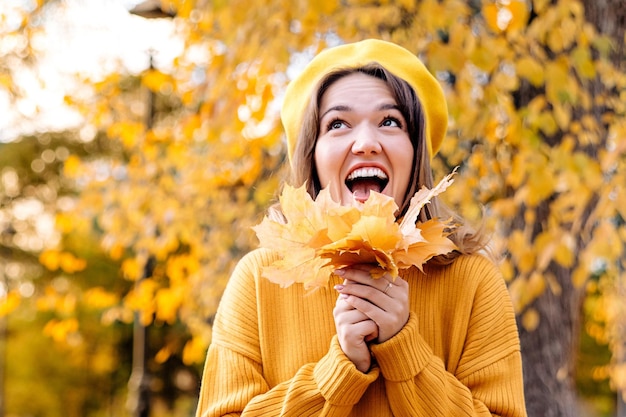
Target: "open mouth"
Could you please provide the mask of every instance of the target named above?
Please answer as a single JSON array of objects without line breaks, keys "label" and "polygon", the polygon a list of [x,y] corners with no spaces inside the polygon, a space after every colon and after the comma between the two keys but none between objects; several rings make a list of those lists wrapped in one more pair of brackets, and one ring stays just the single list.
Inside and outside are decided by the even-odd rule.
[{"label": "open mouth", "polygon": [[365,168],[359,168],[351,172],[345,180],[345,184],[357,201],[364,202],[368,198],[371,191],[382,192],[389,182],[388,176],[379,168],[367,167]]}]

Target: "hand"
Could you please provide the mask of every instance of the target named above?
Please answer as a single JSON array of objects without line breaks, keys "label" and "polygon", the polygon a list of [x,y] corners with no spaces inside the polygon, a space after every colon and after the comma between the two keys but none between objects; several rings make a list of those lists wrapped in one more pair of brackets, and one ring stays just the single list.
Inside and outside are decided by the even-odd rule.
[{"label": "hand", "polygon": [[371,355],[367,342],[378,338],[378,327],[374,321],[370,319],[364,314],[347,303],[345,297],[340,294],[337,300],[333,313],[339,343],[342,350],[347,357],[353,362],[357,369],[364,373],[368,372],[371,366]]},{"label": "hand", "polygon": [[391,338],[403,328],[409,317],[409,310],[408,283],[398,276],[394,281],[388,273],[377,279],[372,279],[370,272],[372,265],[357,265],[334,272],[345,278],[344,284],[336,287],[345,303],[357,310],[373,321],[378,326],[378,343],[383,342]]}]

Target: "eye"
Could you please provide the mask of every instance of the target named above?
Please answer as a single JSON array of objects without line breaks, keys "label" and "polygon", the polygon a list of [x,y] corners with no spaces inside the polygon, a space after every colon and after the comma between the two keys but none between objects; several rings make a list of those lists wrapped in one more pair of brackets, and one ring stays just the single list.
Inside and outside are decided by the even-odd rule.
[{"label": "eye", "polygon": [[382,121],[381,126],[386,127],[402,127],[402,124],[399,119],[398,119],[394,117],[388,116]]},{"label": "eye", "polygon": [[334,119],[328,123],[327,126],[327,130],[334,130],[339,129],[346,126],[345,122],[340,119]]}]

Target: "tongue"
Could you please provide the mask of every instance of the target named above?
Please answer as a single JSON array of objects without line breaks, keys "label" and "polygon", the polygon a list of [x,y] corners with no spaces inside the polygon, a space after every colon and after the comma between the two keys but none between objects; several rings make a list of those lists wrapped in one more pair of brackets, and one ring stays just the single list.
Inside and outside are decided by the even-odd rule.
[{"label": "tongue", "polygon": [[354,199],[362,203],[366,201],[369,197],[370,191],[380,192],[380,184],[377,180],[372,180],[363,179],[354,182],[352,186],[352,191]]}]

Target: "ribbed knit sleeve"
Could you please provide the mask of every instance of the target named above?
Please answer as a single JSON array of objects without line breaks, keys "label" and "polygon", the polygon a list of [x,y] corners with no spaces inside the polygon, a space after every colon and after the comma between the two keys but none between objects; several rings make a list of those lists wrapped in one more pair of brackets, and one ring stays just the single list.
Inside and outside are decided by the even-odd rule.
[{"label": "ribbed knit sleeve", "polygon": [[[328,352],[317,361],[302,364],[289,379],[272,386],[267,381],[265,375],[272,366],[268,358],[262,359],[265,353],[263,347],[277,340],[263,341],[259,330],[261,318],[272,315],[263,313],[258,301],[259,267],[258,263],[267,264],[272,256],[269,252],[255,251],[254,255],[243,258],[233,273],[220,303],[213,329],[213,339],[207,355],[196,417],[207,417],[233,415],[250,416],[326,416],[341,417],[348,416],[367,388],[378,376],[378,369],[374,369],[367,374],[361,373],[343,353],[335,337],[327,345]],[[294,326],[289,333],[300,332],[311,333],[304,325],[300,330]],[[271,360],[277,364],[283,362],[281,357],[275,357]],[[285,294],[287,289],[277,288]],[[292,344],[291,348],[304,348]],[[262,285],[274,285],[262,281]]]},{"label": "ribbed knit sleeve", "polygon": [[[448,322],[437,322],[418,309],[418,313],[412,312],[408,322],[399,334],[382,344],[371,347],[384,377],[387,395],[394,416],[468,416],[491,415],[518,417],[525,416],[521,361],[516,323],[508,292],[497,270],[491,263],[480,257],[464,257],[443,271],[440,282],[465,280],[464,285],[440,285],[428,282],[429,296],[447,299],[461,314],[465,302],[470,313],[467,319],[455,319],[452,313]],[[446,333],[463,336],[464,343],[457,359],[453,345],[446,356],[455,357],[445,362],[440,356],[435,355],[418,330],[419,320],[425,333]],[[428,328],[431,322],[434,328]]]}]

